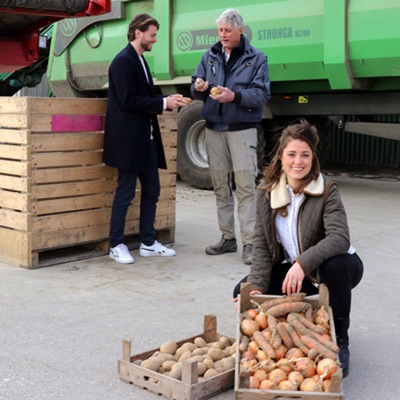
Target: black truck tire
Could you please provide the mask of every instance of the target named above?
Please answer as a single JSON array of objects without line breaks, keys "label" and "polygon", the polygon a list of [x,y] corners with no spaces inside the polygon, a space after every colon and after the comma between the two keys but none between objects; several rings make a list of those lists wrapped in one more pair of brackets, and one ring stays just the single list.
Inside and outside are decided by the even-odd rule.
[{"label": "black truck tire", "polygon": [[201,114],[201,109],[204,102],[198,101],[194,101],[190,104],[181,110],[178,117],[178,132],[177,155],[177,172],[181,179],[193,187],[201,189],[212,189],[212,185],[205,146],[205,122]]}]

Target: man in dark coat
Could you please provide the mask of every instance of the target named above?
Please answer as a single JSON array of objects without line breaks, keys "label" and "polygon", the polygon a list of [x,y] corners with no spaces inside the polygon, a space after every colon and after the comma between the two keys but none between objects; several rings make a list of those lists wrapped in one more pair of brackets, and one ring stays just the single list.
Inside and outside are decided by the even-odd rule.
[{"label": "man in dark coat", "polygon": [[139,14],[133,18],[129,25],[127,36],[129,42],[125,48],[116,55],[109,68],[109,80],[108,103],[105,128],[103,161],[108,165],[118,169],[118,183],[113,202],[110,226],[110,258],[121,263],[133,263],[134,259],[124,242],[124,233],[127,210],[135,195],[137,178],[141,184],[140,221],[140,232],[141,244],[139,252],[140,256],[172,256],[176,254],[174,250],[166,247],[156,241],[156,232],[154,225],[157,203],[160,193],[160,182],[158,168],[166,169],[166,161],[157,116],[167,109],[174,109],[185,105],[182,96],[177,94],[166,97],[155,94],[152,77],[143,53],[151,50],[155,42],[159,24],[156,19],[147,14]]}]

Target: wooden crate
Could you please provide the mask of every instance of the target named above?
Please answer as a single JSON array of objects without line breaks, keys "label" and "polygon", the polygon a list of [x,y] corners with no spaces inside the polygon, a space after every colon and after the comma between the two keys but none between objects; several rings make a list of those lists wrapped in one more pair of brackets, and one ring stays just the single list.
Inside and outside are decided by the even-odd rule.
[{"label": "wooden crate", "polygon": [[[196,400],[207,399],[234,386],[234,369],[219,374],[202,382],[198,382],[197,365],[197,361],[184,361],[182,373],[182,382],[164,375],[144,368],[135,364],[135,360],[146,360],[159,349],[154,349],[137,355],[131,356],[131,342],[128,338],[123,341],[123,356],[118,362],[118,371],[121,380],[156,394],[172,400]],[[203,333],[183,340],[177,343],[179,347],[184,343],[189,342],[193,343],[196,337],[201,337],[207,342],[217,341],[222,336],[227,336],[217,333],[217,320],[215,316],[207,314],[204,318],[204,328]]]},{"label": "wooden crate", "polygon": [[[108,251],[109,223],[114,190],[116,186],[116,170],[102,163],[103,130],[106,107],[106,99],[44,98],[36,97],[0,97],[0,261],[29,268],[33,268],[72,260],[76,256],[81,257],[81,250],[86,250],[86,256],[102,254]],[[176,168],[177,112],[166,112],[159,118],[169,170],[160,170],[161,190],[155,225],[160,234],[160,240],[170,242],[174,241],[175,229]],[[129,208],[126,223],[126,235],[131,238],[137,238],[138,245],[140,186],[137,195]]]},{"label": "wooden crate", "polygon": [[[235,395],[234,400],[287,400],[291,399],[308,400],[343,400],[342,383],[342,371],[340,368],[331,378],[332,383],[331,388],[332,392],[310,392],[292,391],[272,390],[248,389],[248,384],[249,374],[241,372],[239,367],[240,357],[239,346],[237,346],[234,391]],[[250,284],[242,284],[240,294],[238,298],[239,306],[237,309],[236,334],[236,342],[240,343],[241,334],[240,329],[240,313],[252,308],[251,299],[260,304],[266,300],[281,297],[268,295],[250,296]],[[311,304],[314,308],[323,305],[327,309],[330,316],[330,333],[333,340],[336,344],[336,337],[332,311],[329,305],[329,296],[327,287],[322,283],[320,286],[320,292],[318,296],[314,296],[306,297],[306,301]]]}]

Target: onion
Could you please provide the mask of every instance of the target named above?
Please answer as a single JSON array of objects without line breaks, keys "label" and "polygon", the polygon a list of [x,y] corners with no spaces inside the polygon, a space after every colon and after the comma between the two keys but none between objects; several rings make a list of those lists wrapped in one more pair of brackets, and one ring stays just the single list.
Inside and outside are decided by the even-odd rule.
[{"label": "onion", "polygon": [[322,392],[322,387],[320,379],[318,375],[308,378],[304,379],[300,386],[300,391],[318,392]]},{"label": "onion", "polygon": [[283,358],[277,361],[277,368],[278,368],[282,369],[285,373],[289,374],[294,368],[294,364],[287,358]]},{"label": "onion", "polygon": [[261,332],[266,339],[270,342],[271,340],[272,334],[270,330],[268,329],[263,329],[265,330],[261,330],[263,331]]},{"label": "onion", "polygon": [[330,379],[333,374],[338,370],[338,363],[333,360],[329,358],[324,358],[317,363],[317,368],[316,370],[318,375],[323,376],[324,376],[324,379]]},{"label": "onion", "polygon": [[297,371],[301,372],[305,378],[309,378],[315,375],[316,371],[314,361],[309,358],[305,357],[297,360],[295,366]]},{"label": "onion", "polygon": [[299,371],[293,371],[288,374],[288,380],[292,381],[293,382],[298,386],[303,382],[305,378],[304,377]]},{"label": "onion", "polygon": [[297,347],[293,347],[287,351],[286,356],[288,358],[293,358],[291,357],[298,358],[304,357],[304,353],[298,348]]},{"label": "onion", "polygon": [[327,379],[322,382],[322,390],[325,392],[330,392],[331,382],[331,380],[329,379]]},{"label": "onion", "polygon": [[242,358],[240,362],[241,367],[241,371],[250,372],[248,373],[253,374],[254,372],[254,368],[256,367],[257,361],[254,359],[246,359]]},{"label": "onion", "polygon": [[289,380],[285,380],[281,382],[280,381],[278,388],[280,389],[278,390],[292,391],[296,391],[297,389],[297,385],[293,382]]},{"label": "onion", "polygon": [[260,313],[253,319],[259,324],[260,328],[260,329],[264,329],[268,327],[268,319],[264,313]]},{"label": "onion", "polygon": [[256,377],[252,376],[250,376],[249,379],[249,388],[252,389],[258,389],[259,387],[260,382],[259,381]]},{"label": "onion", "polygon": [[255,331],[259,331],[260,329],[259,324],[255,321],[252,319],[246,318],[241,321],[241,325],[240,325],[242,333],[250,337],[253,335]]},{"label": "onion", "polygon": [[242,353],[242,357],[246,359],[253,359],[255,358],[255,354],[250,350],[246,350],[246,351]]},{"label": "onion", "polygon": [[276,367],[276,363],[271,359],[266,359],[268,360],[264,360],[259,363],[259,368],[262,369],[268,373],[275,369]]},{"label": "onion", "polygon": [[253,340],[249,342],[248,346],[248,350],[252,351],[255,355],[256,354],[259,348],[257,343]]},{"label": "onion", "polygon": [[276,368],[270,372],[268,379],[278,384],[283,381],[286,380],[287,380],[287,374],[282,370],[278,368]]},{"label": "onion", "polygon": [[268,379],[267,378],[267,372],[261,369],[257,369],[259,370],[255,371],[253,376],[258,379],[260,383],[264,380]]},{"label": "onion", "polygon": [[245,316],[246,318],[255,319],[255,316],[256,318],[258,314],[257,310],[253,309],[249,309],[245,312]]},{"label": "onion", "polygon": [[274,382],[270,380],[267,379],[267,380],[262,381],[259,386],[259,389],[270,390],[274,390],[278,389],[278,385]]},{"label": "onion", "polygon": [[259,360],[260,361],[269,359],[269,357],[263,350],[259,349],[257,352],[256,356],[257,360]]}]

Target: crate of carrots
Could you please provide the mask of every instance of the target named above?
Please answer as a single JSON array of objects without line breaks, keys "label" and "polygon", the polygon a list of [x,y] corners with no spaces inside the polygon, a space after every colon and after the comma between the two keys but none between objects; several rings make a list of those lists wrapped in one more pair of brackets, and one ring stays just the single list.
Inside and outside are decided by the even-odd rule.
[{"label": "crate of carrots", "polygon": [[342,400],[342,372],[339,361],[332,311],[329,305],[329,293],[325,285],[320,285],[319,295],[308,297],[302,292],[288,296],[272,296],[266,295],[250,296],[250,285],[242,284],[237,307],[237,324],[236,337],[237,347],[234,391],[236,400],[260,400],[287,399],[320,400],[325,399],[334,400]]}]

